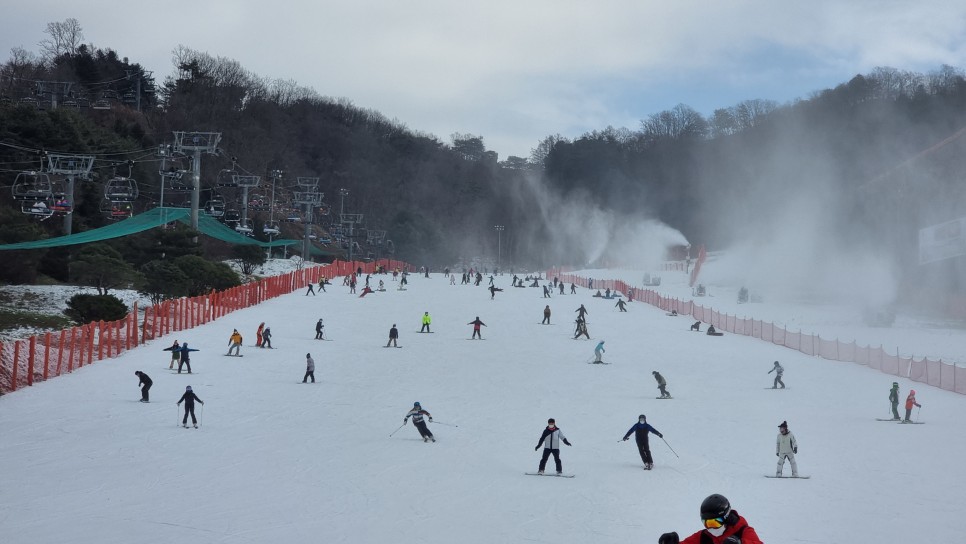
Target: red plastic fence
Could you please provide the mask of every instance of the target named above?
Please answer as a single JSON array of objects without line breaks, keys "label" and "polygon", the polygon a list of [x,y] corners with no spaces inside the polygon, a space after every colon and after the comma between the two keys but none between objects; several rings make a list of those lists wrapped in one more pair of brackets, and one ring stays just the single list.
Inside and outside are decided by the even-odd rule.
[{"label": "red plastic fence", "polygon": [[[699,321],[713,325],[717,330],[756,338],[810,355],[837,361],[858,363],[887,374],[904,378],[961,394],[966,394],[966,367],[938,360],[920,359],[887,353],[880,347],[860,346],[853,342],[824,339],[817,335],[789,331],[770,322],[733,316],[687,301],[663,296],[652,290],[632,287],[620,280],[604,280],[592,279],[592,288],[603,290],[608,288],[626,294],[630,299],[642,301],[669,312],[675,310],[680,315],[690,315]],[[555,278],[587,288],[591,285],[591,280],[570,274],[561,273],[561,269],[553,269],[547,272],[546,278]]]},{"label": "red plastic fence", "polygon": [[189,329],[209,322],[227,314],[306,287],[309,283],[317,284],[322,277],[344,276],[360,269],[365,274],[372,274],[380,267],[387,271],[396,269],[414,272],[414,267],[402,261],[383,259],[371,263],[337,261],[326,266],[311,267],[278,276],[269,277],[237,287],[201,296],[168,300],[147,308],[139,323],[137,304],[125,318],[114,322],[95,322],[55,332],[48,332],[7,343],[0,343],[0,392],[9,392],[54,377],[70,373],[74,370],[100,360],[113,358],[145,342],[172,332]]}]

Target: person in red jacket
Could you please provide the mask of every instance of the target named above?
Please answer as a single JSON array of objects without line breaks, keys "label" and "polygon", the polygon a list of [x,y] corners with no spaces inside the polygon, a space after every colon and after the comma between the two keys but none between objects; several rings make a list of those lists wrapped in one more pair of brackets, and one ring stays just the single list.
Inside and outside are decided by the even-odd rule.
[{"label": "person in red jacket", "polygon": [[922,407],[916,400],[916,390],[910,390],[910,391],[905,404],[905,417],[902,423],[910,423],[911,412],[913,407]]},{"label": "person in red jacket", "polygon": [[728,499],[719,494],[712,494],[702,502],[700,511],[704,529],[695,533],[681,541],[677,533],[673,532],[662,534],[658,542],[664,544],[763,544],[755,531],[742,516],[732,509]]}]

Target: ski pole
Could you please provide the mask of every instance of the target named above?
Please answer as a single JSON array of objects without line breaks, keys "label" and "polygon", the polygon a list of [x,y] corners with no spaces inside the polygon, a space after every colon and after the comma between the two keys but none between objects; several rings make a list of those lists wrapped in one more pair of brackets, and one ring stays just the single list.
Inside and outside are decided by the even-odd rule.
[{"label": "ski pole", "polygon": [[403,424],[391,433],[390,433],[389,437],[391,438],[396,432],[404,427],[406,423]]},{"label": "ski pole", "polygon": [[444,423],[446,422],[433,421],[433,423],[434,423],[446,426],[454,427],[458,427],[458,425],[454,424]]},{"label": "ski pole", "polygon": [[666,442],[665,443],[672,452],[678,459],[679,457],[677,453],[676,455],[676,453],[667,442],[666,439],[663,438],[663,435],[662,437],[662,441]]},{"label": "ski pole", "polygon": [[203,424],[203,417],[204,407],[204,403],[202,403],[199,418],[199,429]]},{"label": "ski pole", "polygon": [[917,408],[917,412],[916,416],[917,422],[919,418],[920,420],[920,416],[919,414],[921,410],[921,406],[918,406]]},{"label": "ski pole", "polygon": [[179,425],[180,411],[180,405],[178,404],[176,404],[176,426]]}]

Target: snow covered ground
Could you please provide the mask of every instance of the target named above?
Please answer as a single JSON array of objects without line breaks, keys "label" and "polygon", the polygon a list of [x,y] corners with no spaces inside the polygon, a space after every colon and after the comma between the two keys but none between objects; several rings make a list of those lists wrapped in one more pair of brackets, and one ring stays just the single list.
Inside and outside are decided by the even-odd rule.
[{"label": "snow covered ground", "polygon": [[[233,314],[208,325],[157,340],[122,356],[0,398],[0,454],[6,474],[0,487],[0,521],[4,543],[168,543],[181,540],[205,543],[345,543],[656,542],[659,534],[676,529],[683,536],[699,529],[698,505],[709,493],[723,493],[769,544],[867,542],[957,542],[962,536],[955,517],[966,510],[966,475],[960,455],[966,445],[964,396],[900,380],[901,395],[918,386],[922,426],[875,421],[889,415],[887,396],[893,377],[852,364],[826,361],[742,336],[709,337],[688,332],[689,321],[635,301],[624,314],[586,290],[545,300],[539,288],[511,288],[509,275],[496,278],[503,290],[492,301],[485,287],[452,286],[438,273],[427,279],[414,274],[406,292],[384,275],[389,291],[358,299],[338,282],[316,298],[297,292]],[[574,445],[562,451],[564,467],[575,479],[524,476],[537,468],[536,441],[551,416]],[[811,480],[776,480],[762,477],[774,473],[777,425],[785,419],[799,442],[798,469]],[[680,457],[652,436],[655,470],[643,471],[633,443],[619,440],[643,412]],[[916,328],[886,329],[892,340],[919,356],[927,347],[947,356],[962,348],[963,335],[953,330],[920,348]],[[437,443],[423,443],[410,423],[390,438],[415,400],[433,414]],[[182,429],[175,404],[188,384],[205,402],[201,429]],[[192,375],[170,373],[165,348],[175,338],[195,346]],[[843,320],[818,310],[792,315],[807,329],[837,331]],[[592,341],[572,340],[574,309],[585,303]],[[272,328],[275,350],[253,348],[255,329],[262,320]],[[223,357],[233,327],[245,334],[244,358]],[[135,369],[154,378],[150,404],[140,404]],[[659,401],[651,370],[661,370],[675,399]],[[785,365],[787,390],[770,390],[774,359]],[[307,351],[316,359],[318,384],[301,385]],[[587,364],[599,339],[606,340],[605,366]],[[383,348],[392,323],[399,324],[401,349]],[[468,341],[474,316],[484,320],[483,341]],[[432,313],[434,334],[417,334],[424,310]],[[314,323],[322,316],[330,342],[314,340]],[[766,304],[744,305],[756,317],[770,319]],[[539,325],[546,303],[553,310],[552,326]],[[667,273],[665,289],[685,289]],[[595,277],[618,278],[614,271],[594,271]]]}]

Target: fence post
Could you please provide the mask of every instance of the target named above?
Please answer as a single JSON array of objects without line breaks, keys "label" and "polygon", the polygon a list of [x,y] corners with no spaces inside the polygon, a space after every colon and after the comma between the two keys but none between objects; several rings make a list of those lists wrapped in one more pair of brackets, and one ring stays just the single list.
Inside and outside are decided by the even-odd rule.
[{"label": "fence post", "polygon": [[36,336],[33,335],[29,337],[28,343],[29,353],[28,358],[27,381],[28,386],[33,386],[33,374],[34,370],[35,356]]},{"label": "fence post", "polygon": [[61,330],[58,347],[58,356],[56,373],[57,377],[61,375],[62,365],[63,356],[66,350],[65,346],[66,336],[66,330]]},{"label": "fence post", "polygon": [[45,333],[45,344],[44,365],[43,378],[45,382],[48,379],[49,373],[50,347],[51,339],[51,334],[49,331]]},{"label": "fence post", "polygon": [[75,349],[75,338],[77,327],[72,327],[70,334],[70,344],[68,360],[68,373],[72,372],[73,368]]},{"label": "fence post", "polygon": [[14,349],[13,362],[11,376],[11,391],[15,391],[17,388],[18,368],[18,364],[20,349],[20,340],[14,342]]},{"label": "fence post", "polygon": [[105,336],[104,321],[100,320],[97,326],[98,348],[98,360],[104,360]]},{"label": "fence post", "polygon": [[96,325],[93,322],[89,324],[88,339],[87,364],[89,365],[93,363],[94,352],[95,330]]}]

